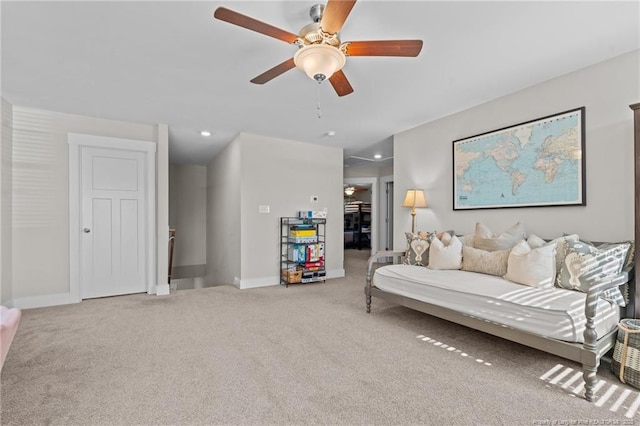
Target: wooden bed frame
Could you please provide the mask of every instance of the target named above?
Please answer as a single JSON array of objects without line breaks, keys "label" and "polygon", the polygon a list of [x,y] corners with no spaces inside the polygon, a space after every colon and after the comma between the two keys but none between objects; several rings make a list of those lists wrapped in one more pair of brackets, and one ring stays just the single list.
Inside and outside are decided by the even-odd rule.
[{"label": "wooden bed frame", "polygon": [[[400,263],[405,251],[382,251],[371,256],[368,261],[365,290],[367,314],[371,312],[371,300],[375,297],[471,328],[571,360],[581,363],[583,367],[583,376],[585,383],[585,397],[587,401],[593,401],[594,395],[594,389],[597,382],[597,371],[602,357],[615,346],[617,328],[602,336],[598,336],[595,327],[595,321],[597,301],[602,291],[619,285],[622,280],[592,289],[587,295],[585,306],[586,326],[584,333],[584,343],[570,343],[510,328],[498,323],[491,322],[443,307],[403,296],[383,291],[375,287],[372,282],[373,274],[377,265],[383,263],[388,263],[388,258],[393,258],[393,263]],[[627,317],[635,311],[635,292],[632,266],[623,271],[624,282],[628,282],[629,290],[629,302],[622,317]],[[386,262],[380,262],[383,258]]]}]

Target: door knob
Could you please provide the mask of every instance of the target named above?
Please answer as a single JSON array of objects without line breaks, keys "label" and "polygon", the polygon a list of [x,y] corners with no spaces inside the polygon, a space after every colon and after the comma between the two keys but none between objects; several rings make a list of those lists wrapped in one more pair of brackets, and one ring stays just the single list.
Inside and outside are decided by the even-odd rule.
[{"label": "door knob", "polygon": [[84,228],[83,231],[85,233],[90,233],[90,229],[88,228]]}]

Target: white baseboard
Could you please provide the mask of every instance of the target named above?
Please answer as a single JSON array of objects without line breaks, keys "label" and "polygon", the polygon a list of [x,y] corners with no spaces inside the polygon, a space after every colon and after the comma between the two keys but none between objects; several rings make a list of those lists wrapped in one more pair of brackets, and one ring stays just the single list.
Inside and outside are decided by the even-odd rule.
[{"label": "white baseboard", "polygon": [[158,284],[156,287],[156,295],[161,296],[170,294],[170,287],[168,283],[164,283],[162,284]]},{"label": "white baseboard", "polygon": [[[6,303],[6,307],[14,307],[20,309],[28,309],[69,304],[78,303],[82,301],[68,293],[59,294],[16,298]],[[266,277],[242,280],[235,278],[234,285],[240,289],[246,289],[263,287],[279,285],[279,276]],[[345,276],[345,269],[326,270],[326,279],[341,278]],[[170,295],[170,288],[169,283],[157,284],[156,295]]]},{"label": "white baseboard", "polygon": [[250,279],[240,279],[236,281],[237,285],[235,286],[241,289],[246,289],[264,287],[270,286],[279,285],[279,276],[272,276],[270,277],[266,277]]},{"label": "white baseboard", "polygon": [[345,270],[343,269],[335,269],[331,270],[327,270],[326,273],[326,278],[329,279],[337,278],[341,278],[345,277]]},{"label": "white baseboard", "polygon": [[81,301],[69,293],[58,294],[41,296],[35,296],[13,299],[12,303],[13,307],[20,309],[28,309],[52,306],[62,305],[75,303],[79,303]]}]

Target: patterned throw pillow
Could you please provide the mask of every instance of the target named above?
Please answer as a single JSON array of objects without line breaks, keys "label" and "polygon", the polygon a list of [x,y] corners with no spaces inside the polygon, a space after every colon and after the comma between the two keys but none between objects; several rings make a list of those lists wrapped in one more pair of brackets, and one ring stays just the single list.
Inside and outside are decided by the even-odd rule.
[{"label": "patterned throw pillow", "polygon": [[634,241],[629,241],[630,247],[627,254],[625,261],[624,267],[629,267],[633,265],[635,260],[635,254],[636,246]]},{"label": "patterned throw pillow", "polygon": [[524,226],[519,222],[514,225],[510,228],[498,235],[491,231],[487,226],[480,222],[476,223],[474,242],[474,247],[480,249],[488,251],[492,251],[510,249],[516,245],[517,243],[526,238],[526,232]]},{"label": "patterned throw pillow", "polygon": [[429,262],[429,249],[432,239],[435,237],[441,238],[446,232],[450,235],[454,235],[454,231],[450,230],[450,231],[435,232],[418,231],[417,233],[405,232],[405,235],[407,239],[408,246],[404,258],[404,264],[420,266],[427,266]]},{"label": "patterned throw pillow", "polygon": [[[581,241],[569,241],[566,256],[562,265],[558,282],[560,287],[587,293],[591,287],[601,282],[607,282],[615,278],[623,269],[630,243],[607,243],[597,247],[589,243]],[[614,288],[603,293],[603,298],[623,304],[624,299],[618,288]]]},{"label": "patterned throw pillow", "polygon": [[508,257],[511,249],[492,251],[488,251],[466,246],[462,246],[462,270],[472,272],[476,272],[503,277],[507,273]]},{"label": "patterned throw pillow", "polygon": [[[627,252],[624,263],[623,268],[632,266],[634,264],[635,256],[635,242],[631,240],[627,241],[622,241],[614,243],[613,244],[629,244],[630,246]],[[594,243],[590,243],[598,248],[603,244],[610,244],[612,243],[602,243],[598,244]]]},{"label": "patterned throw pillow", "polygon": [[408,247],[405,253],[404,263],[409,265],[426,266],[428,263],[429,247],[434,234],[428,232],[420,231],[417,233],[405,232],[406,237],[407,239]]}]

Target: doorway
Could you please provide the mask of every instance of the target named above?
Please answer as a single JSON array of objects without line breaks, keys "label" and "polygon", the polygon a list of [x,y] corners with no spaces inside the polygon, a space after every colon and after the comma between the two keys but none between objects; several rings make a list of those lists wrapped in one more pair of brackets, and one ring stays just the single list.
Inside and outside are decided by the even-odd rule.
[{"label": "doorway", "polygon": [[394,187],[393,177],[392,176],[388,179],[381,179],[381,186],[383,189],[383,194],[381,198],[381,211],[384,216],[381,220],[384,232],[381,246],[386,250],[393,250],[393,209]]},{"label": "doorway", "polygon": [[372,207],[371,198],[372,196],[371,185],[367,184],[346,184],[344,191],[344,249],[350,249],[367,250],[371,249],[372,239]]},{"label": "doorway", "polygon": [[71,294],[78,300],[150,291],[153,277],[155,245],[155,144],[150,142],[120,139],[87,135],[69,134],[70,156],[70,258]]},{"label": "doorway", "polygon": [[[379,236],[378,227],[378,178],[372,178],[347,178],[343,180],[344,185],[351,186],[369,191],[370,195],[368,205],[365,210],[370,210],[363,213],[363,219],[367,221],[364,226],[367,233],[368,243],[365,250],[375,253],[378,249],[379,245],[378,240]],[[345,209],[345,225],[347,225],[346,221],[348,220],[346,208]],[[355,238],[366,234],[362,233],[352,237]],[[365,249],[364,245],[360,244],[360,248]],[[345,233],[349,232],[345,228]],[[345,238],[349,238],[347,235]]]}]

